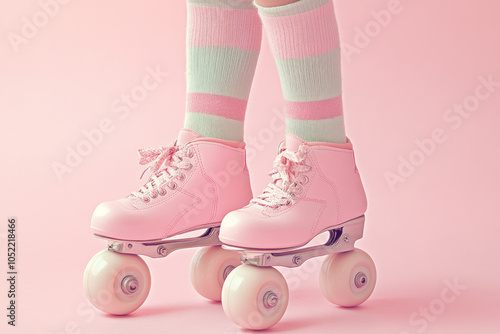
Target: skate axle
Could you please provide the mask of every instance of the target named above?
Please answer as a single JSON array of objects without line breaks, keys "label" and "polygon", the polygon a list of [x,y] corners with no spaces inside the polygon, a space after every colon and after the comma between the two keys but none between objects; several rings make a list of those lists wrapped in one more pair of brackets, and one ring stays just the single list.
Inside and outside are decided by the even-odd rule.
[{"label": "skate axle", "polygon": [[349,251],[353,250],[355,242],[362,237],[364,225],[364,215],[328,230],[323,231],[328,231],[330,235],[328,240],[325,244],[321,245],[289,250],[256,250],[228,248],[237,250],[242,254],[241,261],[244,263],[260,267],[282,266],[291,268],[300,266],[306,261],[312,258],[331,254]]},{"label": "skate axle", "polygon": [[218,237],[219,233],[219,227],[210,227],[203,234],[198,237],[194,237],[181,239],[163,240],[145,242],[118,240],[105,238],[108,242],[108,249],[114,252],[128,254],[144,255],[153,258],[159,258],[164,257],[177,250],[181,249],[205,246],[217,245],[221,244]]}]

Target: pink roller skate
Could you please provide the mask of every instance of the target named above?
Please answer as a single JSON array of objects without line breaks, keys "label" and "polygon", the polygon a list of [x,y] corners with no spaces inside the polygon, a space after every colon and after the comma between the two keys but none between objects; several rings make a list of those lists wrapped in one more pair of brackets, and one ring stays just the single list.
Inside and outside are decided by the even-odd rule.
[{"label": "pink roller skate", "polygon": [[[137,309],[145,300],[149,292],[151,279],[147,264],[137,255],[143,255],[155,258],[164,257],[175,250],[208,245],[195,255],[191,264],[191,280],[196,290],[202,295],[213,300],[220,300],[223,281],[232,269],[240,264],[240,257],[238,253],[221,249],[218,237],[220,222],[226,214],[247,204],[252,197],[248,172],[246,165],[244,143],[231,142],[201,137],[194,131],[182,129],[178,139],[172,146],[140,151],[141,164],[154,163],[149,168],[152,174],[146,184],[137,191],[122,199],[100,204],[93,214],[91,227],[95,236],[108,240],[108,249],[100,252],[91,259],[84,273],[84,288],[87,296],[93,305],[104,312],[120,315],[127,314]],[[203,229],[199,237],[183,238],[177,235]]]},{"label": "pink roller skate", "polygon": [[[273,179],[262,194],[253,199],[249,205],[226,215],[221,226],[220,239],[224,244],[223,248],[239,251],[245,264],[232,271],[225,281],[222,292],[222,302],[225,313],[235,323],[248,329],[266,329],[277,323],[285,313],[288,301],[288,289],[285,279],[273,266],[297,267],[310,258],[327,255],[320,273],[320,286],[325,297],[333,303],[348,307],[359,305],[371,295],[376,281],[376,271],[373,261],[365,252],[354,248],[354,242],[362,237],[367,203],[364,191],[355,163],[352,144],[308,143],[289,133],[285,143],[276,159],[271,174]],[[323,232],[329,232],[329,239],[324,245],[302,247]]]}]

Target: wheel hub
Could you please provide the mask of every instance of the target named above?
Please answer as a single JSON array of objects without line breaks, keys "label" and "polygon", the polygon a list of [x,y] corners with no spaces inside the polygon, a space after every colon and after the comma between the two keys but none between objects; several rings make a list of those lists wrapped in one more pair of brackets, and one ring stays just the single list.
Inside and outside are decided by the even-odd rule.
[{"label": "wheel hub", "polygon": [[230,274],[233,269],[235,269],[235,266],[230,265],[226,267],[223,272],[223,280],[225,280],[229,274]]},{"label": "wheel hub", "polygon": [[273,292],[271,291],[267,291],[264,295],[263,299],[264,303],[264,306],[268,309],[275,307],[278,303],[279,300],[277,295]]},{"label": "wheel hub", "polygon": [[138,280],[132,275],[128,275],[123,278],[123,279],[121,283],[121,288],[124,293],[129,294],[135,293],[138,290],[139,284]]},{"label": "wheel hub", "polygon": [[361,288],[365,286],[367,284],[368,280],[368,279],[365,273],[361,272],[358,272],[355,276],[354,281],[355,285],[357,288]]}]

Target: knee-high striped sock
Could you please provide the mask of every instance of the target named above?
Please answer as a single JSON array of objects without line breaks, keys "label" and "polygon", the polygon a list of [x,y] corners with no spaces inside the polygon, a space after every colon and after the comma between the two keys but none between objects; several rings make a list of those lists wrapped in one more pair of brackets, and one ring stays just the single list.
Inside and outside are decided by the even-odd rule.
[{"label": "knee-high striped sock", "polygon": [[195,130],[203,136],[238,141],[243,140],[243,126],[247,102],[261,45],[262,25],[256,9],[251,0],[188,0],[187,55],[187,102],[184,126],[189,129]]},{"label": "knee-high striped sock", "polygon": [[258,7],[259,11],[278,69],[284,97],[286,101],[285,109],[286,117],[286,131],[294,134],[309,142],[315,141],[345,143],[346,139],[344,127],[341,90],[340,51],[338,30],[332,0],[301,0],[293,3],[277,7]]}]

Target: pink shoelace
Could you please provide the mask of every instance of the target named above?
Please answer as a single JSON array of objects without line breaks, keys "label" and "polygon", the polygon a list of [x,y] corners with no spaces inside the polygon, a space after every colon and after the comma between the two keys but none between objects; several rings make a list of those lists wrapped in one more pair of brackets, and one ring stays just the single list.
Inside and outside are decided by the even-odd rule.
[{"label": "pink shoelace", "polygon": [[187,177],[182,171],[191,169],[193,165],[183,159],[187,157],[190,158],[194,155],[188,150],[174,144],[174,145],[155,148],[143,149],[138,150],[140,159],[139,164],[144,165],[153,162],[144,172],[151,170],[151,175],[145,185],[141,187],[138,191],[132,192],[130,196],[139,198],[145,202],[149,202],[151,198],[156,198],[158,195],[163,196],[167,193],[167,187],[172,190],[177,189],[177,184],[174,179],[182,181]]},{"label": "pink shoelace", "polygon": [[255,203],[263,206],[275,208],[285,205],[291,205],[295,197],[302,192],[302,185],[309,181],[308,177],[302,174],[310,171],[312,167],[306,164],[305,161],[307,154],[307,147],[303,144],[297,152],[286,150],[282,151],[275,159],[272,170],[269,174],[273,179],[264,190],[262,194],[251,200],[251,203]]}]

